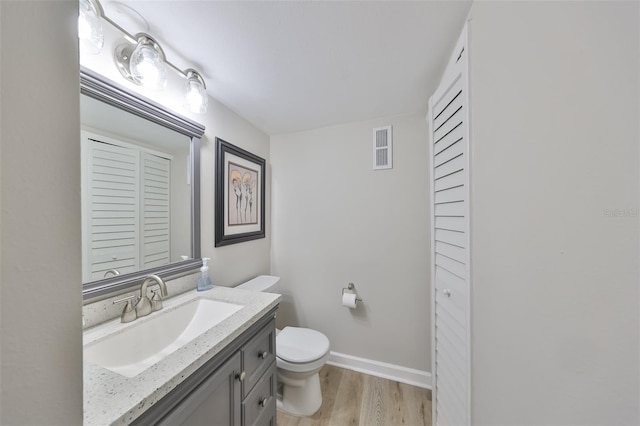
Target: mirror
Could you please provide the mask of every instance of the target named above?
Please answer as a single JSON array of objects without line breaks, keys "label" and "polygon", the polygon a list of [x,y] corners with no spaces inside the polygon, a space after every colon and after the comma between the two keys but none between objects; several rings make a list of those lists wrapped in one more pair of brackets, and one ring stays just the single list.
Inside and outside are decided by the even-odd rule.
[{"label": "mirror", "polygon": [[190,138],[184,135],[85,95],[81,95],[80,108],[81,112],[82,210],[82,263],[83,283],[169,264],[193,257],[190,238]]},{"label": "mirror", "polygon": [[82,258],[83,292],[85,300],[113,293],[137,285],[150,273],[166,277],[196,270],[201,266],[199,236],[199,139],[204,132],[204,127],[164,109],[159,105],[128,92],[120,86],[84,68],[81,73],[82,241]]}]

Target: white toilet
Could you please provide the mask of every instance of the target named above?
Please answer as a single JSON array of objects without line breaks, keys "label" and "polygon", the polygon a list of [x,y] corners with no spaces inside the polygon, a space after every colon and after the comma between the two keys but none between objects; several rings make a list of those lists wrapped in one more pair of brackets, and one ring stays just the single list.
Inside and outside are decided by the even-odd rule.
[{"label": "white toilet", "polygon": [[[306,328],[294,327],[286,327],[280,331],[277,330],[276,345],[276,362],[278,373],[278,380],[282,386],[282,396],[278,395],[277,407],[285,413],[301,416],[311,416],[319,409],[322,403],[322,397],[319,376],[318,372],[327,361],[330,347],[328,338],[318,331]],[[246,290],[268,292],[276,292],[279,277],[262,275],[236,287]]]}]

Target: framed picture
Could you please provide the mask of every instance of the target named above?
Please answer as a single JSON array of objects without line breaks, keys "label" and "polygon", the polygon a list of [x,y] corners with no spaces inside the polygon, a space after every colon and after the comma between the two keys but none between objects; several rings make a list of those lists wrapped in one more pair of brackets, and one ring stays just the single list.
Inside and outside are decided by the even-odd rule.
[{"label": "framed picture", "polygon": [[265,237],[265,160],[253,154],[216,137],[215,206],[215,247],[244,242]]}]

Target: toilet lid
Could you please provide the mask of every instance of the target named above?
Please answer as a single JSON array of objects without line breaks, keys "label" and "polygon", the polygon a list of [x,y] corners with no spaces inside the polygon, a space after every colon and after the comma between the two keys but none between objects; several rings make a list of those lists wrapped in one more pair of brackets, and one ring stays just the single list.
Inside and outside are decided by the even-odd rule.
[{"label": "toilet lid", "polygon": [[277,356],[286,361],[294,363],[304,363],[316,360],[325,355],[329,350],[329,339],[323,334],[313,329],[294,327],[286,327],[276,336],[276,348]]}]

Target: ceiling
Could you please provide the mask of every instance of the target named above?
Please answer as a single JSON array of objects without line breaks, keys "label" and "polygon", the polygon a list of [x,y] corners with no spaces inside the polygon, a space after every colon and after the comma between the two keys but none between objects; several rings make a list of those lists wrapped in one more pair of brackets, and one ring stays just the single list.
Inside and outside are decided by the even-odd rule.
[{"label": "ceiling", "polygon": [[168,60],[182,69],[195,68],[203,74],[210,95],[268,134],[288,133],[373,118],[426,111],[428,98],[435,88],[446,61],[468,14],[471,1],[236,1],[186,0],[103,0],[104,13],[132,34],[142,31],[147,32],[161,44]]}]

